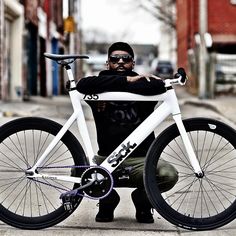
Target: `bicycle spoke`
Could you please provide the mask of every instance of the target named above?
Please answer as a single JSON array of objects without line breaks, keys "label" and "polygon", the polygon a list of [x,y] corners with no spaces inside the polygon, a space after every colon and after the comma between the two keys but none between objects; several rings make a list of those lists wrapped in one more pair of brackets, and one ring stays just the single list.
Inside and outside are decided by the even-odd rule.
[{"label": "bicycle spoke", "polygon": [[206,139],[207,131],[205,131],[205,134],[203,139],[203,143],[201,148],[201,152],[199,160],[200,164],[201,163],[203,156],[204,146],[205,148],[206,143]]},{"label": "bicycle spoke", "polygon": [[[214,153],[210,159],[206,164],[204,167],[206,169],[208,168],[214,158],[218,157],[216,156],[230,143],[226,143],[223,147],[220,148],[222,149],[218,149],[220,144],[222,140],[222,137],[219,142],[219,145],[217,145],[217,148],[216,148]],[[221,155],[213,162],[215,163],[221,159]]]},{"label": "bicycle spoke", "polygon": [[[17,163],[12,160],[15,160],[11,158],[1,151],[0,152],[3,156],[4,157],[6,158],[8,162],[7,162],[3,160],[0,161],[2,162],[9,165],[11,167],[22,170],[22,169]],[[9,152],[13,153],[18,159],[23,160],[18,156],[20,155],[18,155],[9,147],[4,143],[1,143],[5,146],[4,147],[8,148],[6,149],[10,151]]]},{"label": "bicycle spoke", "polygon": [[[180,154],[178,154],[169,144],[168,146],[176,156],[172,155],[171,155],[174,159],[179,160],[179,161],[184,163],[187,167],[191,168],[191,164],[190,164],[189,160],[186,155],[182,148],[180,146],[178,142],[178,140],[177,142],[175,138],[174,141],[177,146],[181,152]],[[185,159],[183,159],[180,155],[181,154],[182,154]],[[185,162],[187,161],[188,163]]]},{"label": "bicycle spoke", "polygon": [[[223,203],[221,199],[220,200],[220,196],[221,194],[224,198],[224,199],[228,200],[229,203],[231,203],[227,196],[220,190],[220,188],[211,182],[211,179],[210,181],[207,177],[206,180],[209,184],[210,185],[213,192],[216,197],[217,197],[218,201],[225,210],[226,208]],[[215,191],[218,190],[218,193]]]},{"label": "bicycle spoke", "polygon": [[[209,200],[208,203],[209,201],[215,210],[217,214],[219,213],[215,206],[214,201],[213,203],[212,198],[209,194],[210,191],[205,189],[205,188],[203,185],[204,192],[207,196]],[[209,211],[209,217],[211,215]],[[206,205],[208,206],[207,202]],[[213,192],[215,193],[214,190]]]},{"label": "bicycle spoke", "polygon": [[206,156],[205,162],[203,163],[202,167],[204,170],[204,166],[205,168],[207,161],[208,163],[208,159],[210,155],[210,154],[213,144],[213,143],[215,136],[215,132],[212,136],[211,141],[210,139],[210,144],[208,150],[208,152]]},{"label": "bicycle spoke", "polygon": [[46,193],[42,190],[42,187],[40,183],[39,184],[39,189],[41,193],[41,195],[43,199],[45,207],[45,208],[47,211],[48,214],[49,212],[49,208],[48,210],[47,201],[53,209],[56,210],[56,208],[53,203],[47,195],[48,194],[44,194]]},{"label": "bicycle spoke", "polygon": [[[16,133],[16,134],[10,137],[9,138],[10,142],[9,147],[10,147],[10,144],[14,146],[14,148],[20,155],[15,154],[20,160],[22,156],[23,160],[22,160],[27,166],[28,162],[24,154],[20,140],[18,136],[18,133]],[[12,151],[13,149],[11,148],[8,149]],[[19,149],[17,144],[17,143],[19,144]],[[14,141],[15,139],[16,137],[16,141]],[[4,145],[4,142],[3,143]]]},{"label": "bicycle spoke", "polygon": [[[172,166],[177,166],[182,168],[187,169],[189,170],[190,168],[191,167],[187,166],[180,162],[181,163],[177,163],[173,161],[175,160],[172,161],[168,160],[168,163],[174,165]],[[168,155],[166,152],[164,153]],[[170,155],[169,155],[170,157],[172,156]]]},{"label": "bicycle spoke", "polygon": [[[24,202],[23,205],[23,211],[22,215],[26,214],[25,213],[26,203],[26,199],[27,193],[29,186],[29,182],[27,181],[25,189],[25,192],[22,197],[18,204],[18,206],[16,208],[15,212],[16,214],[22,202]],[[20,193],[22,192],[20,192],[18,196],[20,196]],[[23,188],[22,191],[23,193]]]},{"label": "bicycle spoke", "polygon": [[[13,202],[14,204],[16,200],[24,190],[24,189],[27,190],[28,181],[27,180],[26,185],[25,183],[21,189],[20,189],[16,195],[11,201],[11,202],[8,207],[9,210],[13,204]],[[20,185],[17,186],[17,187],[10,192],[9,196],[12,195],[13,192],[17,193],[16,192],[18,187],[19,188]]]},{"label": "bicycle spoke", "polygon": [[[4,181],[12,180],[16,180],[12,182],[9,182],[8,184],[8,182],[0,186],[0,188],[5,187],[3,190],[1,190],[0,194],[2,194],[6,192],[7,190],[11,189],[12,186],[13,188],[13,190],[23,181],[25,177],[23,176],[22,176],[18,178],[12,178]],[[6,196],[6,198],[10,196],[10,194]],[[2,204],[4,201],[3,199]]]}]

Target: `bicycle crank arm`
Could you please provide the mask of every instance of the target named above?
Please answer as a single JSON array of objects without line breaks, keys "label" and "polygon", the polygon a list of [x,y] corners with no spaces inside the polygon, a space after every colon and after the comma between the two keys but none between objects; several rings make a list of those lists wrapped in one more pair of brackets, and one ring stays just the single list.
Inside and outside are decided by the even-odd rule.
[{"label": "bicycle crank arm", "polygon": [[61,194],[60,197],[61,200],[62,198],[62,202],[64,206],[65,210],[69,211],[73,210],[75,203],[76,205],[77,199],[76,197],[80,195],[81,197],[81,194],[78,194],[79,191],[84,189],[94,184],[95,181],[92,181],[88,183],[75,189],[71,190]]},{"label": "bicycle crank arm", "polygon": [[73,197],[77,195],[78,191],[82,190],[92,185],[95,181],[91,181],[93,182],[90,182],[77,188],[66,192],[61,194],[60,196],[60,200],[61,199],[69,197]]}]

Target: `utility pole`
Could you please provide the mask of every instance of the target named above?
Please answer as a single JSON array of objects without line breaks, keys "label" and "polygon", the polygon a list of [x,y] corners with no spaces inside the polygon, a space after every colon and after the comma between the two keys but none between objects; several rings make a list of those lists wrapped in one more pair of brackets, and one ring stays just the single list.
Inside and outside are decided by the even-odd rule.
[{"label": "utility pole", "polygon": [[206,66],[207,52],[206,48],[205,37],[204,37],[207,31],[208,20],[207,19],[207,0],[199,0],[199,32],[200,36],[199,55],[199,94],[198,92],[199,98],[206,98],[206,93],[207,95],[206,88]]},{"label": "utility pole", "polygon": [[0,1],[0,100],[2,96],[2,87],[3,71],[3,52],[2,54],[3,50],[3,33],[4,21],[3,23],[4,19],[4,5],[3,1]]}]

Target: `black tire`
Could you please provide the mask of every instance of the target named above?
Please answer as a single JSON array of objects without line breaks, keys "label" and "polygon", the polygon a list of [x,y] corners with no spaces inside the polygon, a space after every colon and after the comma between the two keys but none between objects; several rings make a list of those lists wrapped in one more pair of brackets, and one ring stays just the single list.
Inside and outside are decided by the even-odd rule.
[{"label": "black tire", "polygon": [[[183,122],[204,174],[204,178],[198,178],[194,173],[187,159],[179,132],[175,124],[165,130],[155,139],[148,152],[145,166],[144,181],[147,194],[154,208],[168,221],[182,228],[194,230],[208,230],[220,227],[232,221],[236,216],[236,133],[234,129],[223,123],[215,120],[203,118],[188,119]],[[174,187],[167,192],[161,193],[158,187],[156,179],[156,167],[161,159],[173,165],[178,172],[178,180]]]},{"label": "black tire", "polygon": [[[0,220],[12,226],[24,229],[40,229],[52,226],[62,221],[66,218],[75,210],[83,198],[78,196],[78,200],[74,205],[73,210],[69,211],[65,210],[59,197],[62,192],[75,188],[74,184],[51,179],[38,179],[40,182],[28,179],[26,176],[25,171],[33,165],[45,149],[50,142],[62,127],[61,125],[48,119],[30,117],[32,118],[21,118],[7,123],[0,128]],[[68,130],[61,140],[52,151],[48,160],[43,163],[39,169],[39,173],[71,175],[71,168],[49,168],[47,167],[83,165],[87,164],[84,152],[80,144],[71,132]]]}]

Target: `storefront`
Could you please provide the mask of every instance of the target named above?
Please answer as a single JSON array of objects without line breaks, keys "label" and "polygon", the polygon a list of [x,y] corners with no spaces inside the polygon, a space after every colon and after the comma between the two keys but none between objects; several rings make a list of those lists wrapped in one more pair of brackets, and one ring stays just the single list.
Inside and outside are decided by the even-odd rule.
[{"label": "storefront", "polygon": [[0,100],[7,100],[20,98],[22,95],[22,57],[23,21],[24,17],[23,15],[24,11],[22,5],[15,0],[10,1],[5,0],[1,1],[0,10],[1,19],[0,22],[0,43],[1,47],[0,66]]}]

